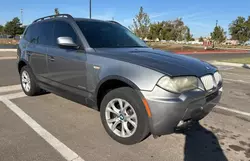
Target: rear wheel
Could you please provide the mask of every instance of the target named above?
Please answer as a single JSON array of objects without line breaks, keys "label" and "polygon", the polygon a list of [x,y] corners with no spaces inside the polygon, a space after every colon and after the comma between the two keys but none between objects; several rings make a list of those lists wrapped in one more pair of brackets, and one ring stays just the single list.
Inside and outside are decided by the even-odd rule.
[{"label": "rear wheel", "polygon": [[103,125],[108,134],[115,140],[123,144],[134,144],[139,142],[143,140],[149,134],[149,130],[148,119],[144,106],[140,98],[136,92],[132,88],[126,87],[115,89],[109,92],[103,99],[101,105],[101,110],[100,112]]},{"label": "rear wheel", "polygon": [[37,84],[36,81],[35,77],[32,72],[30,68],[28,66],[24,66],[24,68],[23,66],[20,72],[20,79],[22,88],[25,94],[29,96],[33,96],[38,94],[42,91],[41,90]]}]

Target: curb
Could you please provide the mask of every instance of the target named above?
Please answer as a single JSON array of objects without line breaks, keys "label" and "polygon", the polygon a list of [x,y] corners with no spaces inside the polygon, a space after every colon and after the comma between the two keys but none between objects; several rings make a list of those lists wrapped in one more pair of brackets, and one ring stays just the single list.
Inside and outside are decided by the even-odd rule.
[{"label": "curb", "polygon": [[245,68],[250,69],[250,64],[246,64],[234,63],[222,62],[214,61],[210,63],[214,64],[212,65],[216,65],[229,66],[242,68]]},{"label": "curb", "polygon": [[16,52],[18,50],[16,49],[0,49],[0,52]]},{"label": "curb", "polygon": [[0,60],[6,60],[17,59],[16,55],[14,58],[14,56],[12,57],[1,57],[0,55]]}]

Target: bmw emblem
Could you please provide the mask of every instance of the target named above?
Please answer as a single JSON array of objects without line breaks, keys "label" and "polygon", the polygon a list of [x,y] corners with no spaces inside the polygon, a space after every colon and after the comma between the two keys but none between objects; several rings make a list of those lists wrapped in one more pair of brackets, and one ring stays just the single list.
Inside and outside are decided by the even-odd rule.
[{"label": "bmw emblem", "polygon": [[120,120],[124,120],[124,116],[122,114],[119,116]]}]

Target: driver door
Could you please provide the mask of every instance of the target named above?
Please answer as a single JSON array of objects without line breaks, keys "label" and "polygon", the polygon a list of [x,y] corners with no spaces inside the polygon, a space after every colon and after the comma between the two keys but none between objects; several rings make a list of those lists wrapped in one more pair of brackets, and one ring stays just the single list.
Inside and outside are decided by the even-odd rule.
[{"label": "driver door", "polygon": [[51,81],[52,85],[65,90],[70,90],[71,92],[75,92],[79,90],[86,90],[86,53],[82,50],[78,50],[74,48],[65,48],[57,44],[57,38],[60,37],[71,37],[74,42],[75,43],[79,45],[78,37],[75,31],[72,26],[68,23],[64,21],[55,21],[54,28],[54,33],[53,44],[54,46],[48,48],[48,57],[47,55],[48,63],[48,77]]}]

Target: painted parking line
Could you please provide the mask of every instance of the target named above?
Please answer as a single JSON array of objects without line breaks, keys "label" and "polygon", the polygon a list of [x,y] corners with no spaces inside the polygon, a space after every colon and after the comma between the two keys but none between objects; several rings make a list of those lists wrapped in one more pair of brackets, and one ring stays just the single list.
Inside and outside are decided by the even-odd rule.
[{"label": "painted parking line", "polygon": [[18,116],[25,122],[40,136],[49,144],[56,150],[68,161],[84,161],[84,159],[83,159],[77,154],[64,144],[50,133],[40,125],[28,115],[21,109],[15,104],[4,96],[0,96],[0,100],[12,111]]},{"label": "painted parking line", "polygon": [[220,106],[217,105],[216,108],[220,109],[231,112],[242,115],[246,116],[250,116],[250,113],[241,111],[228,108]]},{"label": "painted parking line", "polygon": [[225,72],[221,75],[225,75],[229,77],[231,76],[244,77],[244,79],[250,80],[250,76],[239,74],[232,73],[228,72]]},{"label": "painted parking line", "polygon": [[250,82],[245,81],[241,80],[237,80],[233,79],[223,78],[223,80],[224,80],[232,82],[240,83],[245,84],[250,84]]},{"label": "painted parking line", "polygon": [[224,66],[217,66],[219,70],[224,71],[230,70],[234,69],[234,67]]},{"label": "painted parking line", "polygon": [[20,84],[16,85],[6,86],[0,87],[0,93],[3,92],[8,92],[12,91],[21,90],[22,89]]},{"label": "painted parking line", "polygon": [[13,57],[15,56],[11,57],[0,57],[0,60],[6,60],[17,59],[17,57]]},{"label": "painted parking line", "polygon": [[17,92],[19,93],[8,94],[3,96],[7,99],[15,99],[24,97],[28,96],[23,92]]}]

